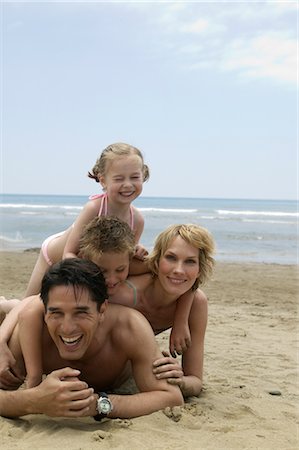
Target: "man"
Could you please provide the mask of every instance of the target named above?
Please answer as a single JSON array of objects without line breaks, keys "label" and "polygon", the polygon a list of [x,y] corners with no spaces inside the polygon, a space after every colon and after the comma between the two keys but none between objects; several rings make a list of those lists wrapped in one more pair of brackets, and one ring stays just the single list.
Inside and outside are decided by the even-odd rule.
[{"label": "man", "polygon": [[[169,406],[181,405],[183,401],[179,388],[169,384],[164,380],[157,380],[153,373],[152,362],[162,355],[157,347],[152,329],[144,316],[135,310],[114,304],[108,304],[105,281],[97,266],[90,261],[75,258],[65,260],[51,267],[44,277],[40,295],[45,307],[45,321],[42,343],[44,373],[49,374],[37,387],[12,391],[0,390],[0,415],[8,417],[16,417],[28,414],[45,414],[58,417],[73,417],[94,416],[97,421],[104,417],[115,418],[130,418],[148,414]],[[110,393],[126,379],[129,365],[140,393],[130,395],[119,395]],[[19,329],[16,325],[9,346],[16,360],[20,371],[25,372],[20,343]]]}]

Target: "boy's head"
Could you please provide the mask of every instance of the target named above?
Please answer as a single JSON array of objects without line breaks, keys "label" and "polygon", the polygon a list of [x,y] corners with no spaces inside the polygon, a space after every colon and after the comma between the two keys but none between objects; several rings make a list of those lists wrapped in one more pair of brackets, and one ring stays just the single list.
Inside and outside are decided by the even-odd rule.
[{"label": "boy's head", "polygon": [[126,254],[130,260],[133,256],[135,251],[135,238],[133,232],[127,223],[113,216],[105,216],[103,217],[96,217],[85,227],[79,242],[79,256],[83,258],[92,260],[94,261],[99,259],[103,253],[108,253],[112,252]]},{"label": "boy's head", "polygon": [[133,233],[128,224],[116,217],[105,216],[94,218],[85,228],[79,243],[79,257],[91,260],[98,265],[104,276],[106,283],[109,297],[117,293],[118,288],[128,277],[130,261],[134,254],[135,250],[135,238]]}]

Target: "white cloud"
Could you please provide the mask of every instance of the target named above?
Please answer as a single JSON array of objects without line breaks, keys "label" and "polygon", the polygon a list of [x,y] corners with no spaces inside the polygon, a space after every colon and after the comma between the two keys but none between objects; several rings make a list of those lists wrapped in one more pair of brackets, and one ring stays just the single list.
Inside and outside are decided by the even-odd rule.
[{"label": "white cloud", "polygon": [[[168,56],[183,70],[199,70],[212,68],[219,71],[230,71],[243,79],[262,78],[286,83],[297,86],[297,19],[298,1],[281,1],[261,2],[240,1],[232,2],[165,2],[157,3],[149,2],[143,11],[152,27],[156,28],[157,44],[156,48],[159,53],[164,50],[168,51]],[[144,8],[146,3],[141,3]]]},{"label": "white cloud", "polygon": [[185,24],[180,27],[180,31],[190,33],[201,33],[206,31],[209,29],[209,25],[210,25],[208,21],[204,19],[199,19],[195,21],[187,24]]},{"label": "white cloud", "polygon": [[281,81],[292,83],[297,83],[297,44],[296,40],[282,35],[268,34],[270,35],[263,35],[247,40],[236,40],[227,47],[224,53],[220,66],[222,70],[239,71],[242,76],[253,78],[270,78]]},{"label": "white cloud", "polygon": [[200,18],[200,19],[187,23],[186,23],[179,27],[180,31],[185,33],[202,34],[211,34],[220,33],[226,31],[226,27],[224,24],[220,24],[213,20],[210,20],[206,18]]}]

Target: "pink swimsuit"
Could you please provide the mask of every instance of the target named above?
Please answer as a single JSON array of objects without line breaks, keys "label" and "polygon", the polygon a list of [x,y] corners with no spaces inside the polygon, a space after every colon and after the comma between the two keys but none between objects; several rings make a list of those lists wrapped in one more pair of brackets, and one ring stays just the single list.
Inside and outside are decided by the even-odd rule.
[{"label": "pink swimsuit", "polygon": [[[46,238],[42,244],[41,249],[43,255],[48,265],[51,266],[53,263],[50,258],[48,254],[48,248],[49,242],[50,242],[56,238],[60,237],[66,231],[62,231],[62,232],[57,233]],[[98,215],[99,217],[104,216],[102,217],[107,216],[108,208],[108,197],[106,193],[102,194],[96,194],[89,197],[90,200],[99,199],[97,198],[102,198],[102,199]],[[134,229],[134,213],[132,205],[130,205],[130,226],[133,231]]]}]

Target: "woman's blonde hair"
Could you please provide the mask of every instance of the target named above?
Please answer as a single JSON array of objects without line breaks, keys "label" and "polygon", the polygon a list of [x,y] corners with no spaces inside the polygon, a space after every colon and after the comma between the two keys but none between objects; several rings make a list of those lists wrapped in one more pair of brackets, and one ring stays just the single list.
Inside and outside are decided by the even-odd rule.
[{"label": "woman's blonde hair", "polygon": [[168,228],[159,234],[155,241],[155,245],[150,255],[146,258],[149,269],[154,275],[158,276],[158,268],[160,259],[165,253],[170,246],[172,241],[175,237],[179,236],[190,245],[198,249],[199,253],[199,275],[192,287],[192,290],[196,290],[200,285],[205,283],[209,279],[212,274],[214,263],[213,255],[215,248],[214,240],[208,230],[200,226],[193,224],[179,224],[169,226]]},{"label": "woman's blonde hair", "polygon": [[97,182],[99,182],[101,177],[105,176],[107,169],[108,163],[114,160],[115,158],[132,155],[136,155],[140,157],[142,163],[143,183],[149,179],[149,170],[148,166],[144,163],[144,159],[141,151],[137,148],[131,145],[124,143],[115,143],[110,145],[102,151],[101,155],[97,160],[94,166],[90,172],[88,172],[88,177],[93,178]]}]

